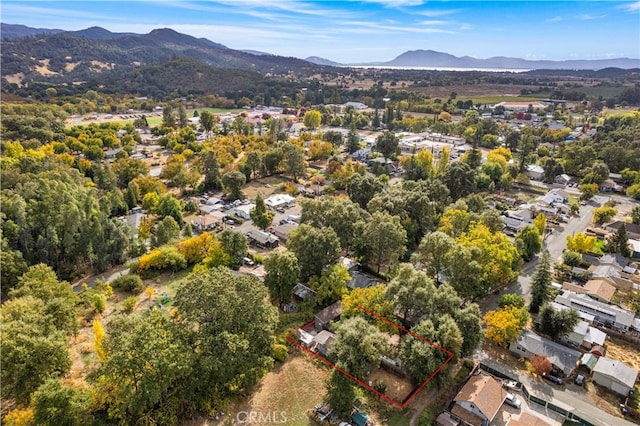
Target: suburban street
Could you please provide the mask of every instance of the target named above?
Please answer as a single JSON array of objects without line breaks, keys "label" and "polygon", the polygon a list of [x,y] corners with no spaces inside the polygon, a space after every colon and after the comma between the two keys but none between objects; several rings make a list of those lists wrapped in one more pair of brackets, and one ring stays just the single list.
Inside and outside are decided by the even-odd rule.
[{"label": "suburban street", "polygon": [[[599,196],[595,196],[593,200],[586,205],[580,207],[580,211],[579,216],[571,218],[568,223],[562,224],[551,233],[547,235],[543,242],[545,247],[549,251],[552,265],[554,264],[561,255],[566,246],[566,237],[585,230],[591,222],[593,210],[606,201],[607,197]],[[512,293],[522,295],[528,303],[530,302],[531,290],[531,279],[538,261],[539,257],[535,257],[534,259],[523,265],[522,271],[517,281],[514,282],[505,287],[499,294],[491,294],[478,303],[483,314],[498,307],[497,304],[501,294]]]},{"label": "suburban street", "polygon": [[596,403],[584,389],[571,383],[562,386],[550,385],[540,379],[533,378],[526,373],[512,368],[490,357],[480,349],[473,356],[475,361],[480,362],[513,378],[522,383],[526,386],[529,392],[534,395],[574,413],[593,424],[607,426],[631,426],[635,424],[620,417],[614,416],[596,407]]}]

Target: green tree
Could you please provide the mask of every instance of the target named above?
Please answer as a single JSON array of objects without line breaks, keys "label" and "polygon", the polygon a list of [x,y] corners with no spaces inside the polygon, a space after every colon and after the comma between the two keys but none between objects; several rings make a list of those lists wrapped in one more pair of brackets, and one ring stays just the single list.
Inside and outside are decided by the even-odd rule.
[{"label": "green tree", "polygon": [[217,190],[222,189],[222,183],[219,165],[218,163],[216,154],[212,150],[207,150],[202,153],[202,162],[201,171],[204,176],[204,184],[203,188],[205,191],[210,190]]},{"label": "green tree", "polygon": [[112,396],[107,399],[109,417],[120,422],[135,423],[146,417],[158,420],[157,416],[161,411],[157,408],[169,403],[169,398],[177,392],[181,381],[187,378],[192,371],[192,353],[179,336],[178,331],[172,322],[158,310],[154,309],[135,315],[118,317],[109,322],[107,329],[107,337],[104,342],[106,359],[95,375],[99,391]]},{"label": "green tree", "polygon": [[438,284],[440,281],[440,275],[444,273],[449,267],[456,256],[456,251],[462,249],[455,241],[454,239],[445,233],[438,231],[427,234],[421,241],[415,257],[423,264],[427,274]]},{"label": "green tree", "polygon": [[68,349],[67,336],[65,332],[55,328],[47,314],[44,301],[31,296],[25,296],[12,299],[4,303],[0,310],[0,322],[1,326],[0,343],[0,350],[2,354],[2,367],[0,374],[2,385],[0,392],[3,398],[14,399],[20,405],[25,405],[29,403],[30,395],[43,383],[49,378],[56,374],[63,374],[67,372],[71,365]]},{"label": "green tree", "polygon": [[415,271],[411,264],[401,264],[395,277],[388,285],[386,289],[386,297],[394,303],[396,312],[398,312],[404,325],[409,326],[413,325],[423,316],[428,313],[428,309],[432,306],[433,295],[435,294],[436,290],[434,283],[425,273],[419,271]]},{"label": "green tree", "polygon": [[263,194],[260,192],[257,193],[255,204],[255,208],[250,211],[250,216],[254,224],[259,228],[263,230],[270,226],[274,216],[273,212],[267,210],[264,200]]},{"label": "green tree", "polygon": [[586,183],[580,185],[579,188],[581,195],[580,199],[583,200],[590,200],[594,196],[599,193],[599,188],[597,184],[595,183]]},{"label": "green tree", "polygon": [[539,253],[542,248],[542,239],[537,227],[536,226],[528,225],[519,231],[515,238],[516,244],[519,249],[521,255],[526,261],[532,259],[535,254]]},{"label": "green tree", "polygon": [[206,110],[204,110],[199,116],[200,120],[200,124],[209,137],[210,133],[213,129],[216,123],[216,121],[215,117],[210,111]]},{"label": "green tree", "polygon": [[282,152],[283,152],[285,172],[291,176],[295,182],[306,173],[306,164],[303,153],[299,147],[291,143],[285,143],[282,147]]},{"label": "green tree", "polygon": [[376,267],[376,272],[379,273],[382,265],[389,266],[396,262],[406,252],[407,235],[398,218],[391,215],[385,212],[377,212],[372,215],[371,221],[366,224],[362,238],[363,245],[366,247],[367,259],[373,262]]},{"label": "green tree", "polygon": [[346,191],[350,199],[364,209],[366,208],[369,201],[376,195],[381,192],[384,186],[380,180],[370,175],[362,175],[355,173],[357,174],[352,175],[347,184]]},{"label": "green tree", "polygon": [[293,289],[299,280],[300,272],[298,265],[298,261],[294,253],[288,250],[283,251],[274,251],[264,259],[264,266],[266,273],[264,280],[265,286],[268,288],[271,301],[278,304],[289,302],[291,299]]},{"label": "green tree", "polygon": [[159,247],[164,245],[170,242],[177,240],[180,234],[180,226],[176,222],[171,216],[166,216],[156,227],[153,234],[152,241],[152,247]]},{"label": "green tree", "polygon": [[218,234],[218,238],[221,244],[221,250],[230,258],[230,267],[237,268],[242,264],[243,258],[247,256],[248,250],[248,245],[247,240],[242,233],[230,229],[226,229]]},{"label": "green tree", "polygon": [[556,310],[546,303],[541,309],[539,314],[540,320],[540,331],[548,335],[553,339],[568,335],[573,330],[580,320],[580,317],[578,311],[574,309]]},{"label": "green tree", "polygon": [[631,212],[631,219],[633,224],[640,224],[640,206],[634,206]]},{"label": "green tree", "polygon": [[629,242],[628,235],[626,230],[626,226],[623,222],[622,224],[614,234],[610,234],[606,241],[605,248],[608,251],[614,253],[619,253],[623,256],[628,258],[631,257],[631,250],[629,247]]},{"label": "green tree", "polygon": [[514,306],[517,308],[522,308],[526,305],[526,301],[523,296],[512,293],[507,294],[503,294],[500,298],[498,303],[498,307],[503,308],[507,306]]},{"label": "green tree", "polygon": [[[355,391],[354,380],[333,368],[327,380],[326,386],[327,394],[327,401],[336,413],[344,418],[349,418],[353,409],[353,404],[357,395]],[[345,366],[339,362],[337,366],[343,370],[345,370]]]},{"label": "green tree", "polygon": [[76,335],[78,330],[77,315],[77,305],[79,302],[79,298],[68,282],[58,280],[56,275],[52,268],[43,264],[38,264],[31,267],[18,279],[18,286],[9,293],[10,299],[16,299],[29,296],[34,297],[40,300],[44,303],[44,310],[46,315],[52,326],[69,334]]},{"label": "green tree", "polygon": [[174,108],[170,105],[166,105],[163,109],[163,112],[162,123],[164,127],[168,127],[172,128],[175,127],[176,123],[176,116]]},{"label": "green tree", "polygon": [[235,200],[239,199],[243,197],[242,188],[246,182],[246,178],[244,174],[238,171],[232,171],[225,173],[222,177],[222,183],[225,190],[231,200]]},{"label": "green tree", "polygon": [[165,194],[159,197],[158,203],[155,208],[155,211],[161,218],[172,217],[179,228],[184,224],[183,217],[183,207],[180,201],[170,194]]},{"label": "green tree", "polygon": [[79,426],[90,424],[94,421],[89,409],[90,399],[90,393],[86,390],[79,388],[73,388],[63,384],[58,378],[51,378],[41,385],[32,397],[32,404],[34,411],[34,420],[35,424],[44,425]]},{"label": "green tree", "polygon": [[321,306],[328,306],[341,299],[348,291],[347,284],[350,282],[351,278],[348,271],[344,266],[336,264],[337,265],[332,265],[323,271],[320,277],[312,277],[310,281],[310,286],[317,292],[316,303]]},{"label": "green tree", "polygon": [[346,149],[348,153],[352,154],[360,149],[360,138],[357,132],[356,127],[354,122],[350,127],[350,129],[346,139]]},{"label": "green tree", "polygon": [[381,154],[382,154],[386,163],[386,159],[394,157],[398,153],[399,149],[399,140],[398,136],[389,130],[386,130],[376,138],[375,146],[375,150]]},{"label": "green tree", "polygon": [[341,245],[345,250],[349,250],[356,240],[364,225],[369,219],[368,213],[360,208],[356,204],[341,197],[323,196],[316,199],[302,201],[301,223],[312,225],[317,228],[328,227],[332,228],[338,236]]},{"label": "green tree", "polygon": [[325,227],[318,229],[305,224],[302,224],[292,231],[288,243],[288,247],[295,255],[299,262],[301,279],[305,281],[312,276],[320,276],[323,269],[328,266],[337,262],[340,252],[340,243],[337,235],[333,229]]},{"label": "green tree", "polygon": [[335,334],[335,338],[329,348],[329,357],[337,360],[338,364],[344,365],[344,369],[350,374],[361,379],[365,377],[378,366],[381,356],[387,348],[387,343],[388,339],[387,335],[379,331],[375,326],[370,324],[364,319],[360,317],[353,317],[342,322]]},{"label": "green tree", "polygon": [[529,308],[531,312],[537,313],[541,306],[545,304],[551,297],[551,285],[552,281],[550,259],[549,251],[545,250],[540,258],[533,275],[531,287],[531,300]]},{"label": "green tree", "polygon": [[482,336],[482,328],[480,308],[476,303],[468,305],[464,309],[459,309],[455,315],[455,320],[463,337],[463,341],[461,349],[461,356],[467,356],[473,353],[480,343]]},{"label": "green tree", "polygon": [[278,322],[278,311],[267,302],[267,289],[257,278],[249,275],[235,275],[231,270],[224,268],[215,268],[208,271],[200,270],[191,274],[179,284],[174,301],[179,313],[179,321],[187,335],[197,368],[186,384],[185,400],[191,406],[202,409],[210,406],[211,401],[225,399],[235,395],[243,394],[253,387],[273,365],[272,350],[275,329]]},{"label": "green tree", "polygon": [[446,170],[443,180],[449,190],[450,193],[455,200],[462,198],[474,192],[476,187],[476,179],[475,181],[476,171],[463,162],[453,162]]},{"label": "green tree", "polygon": [[314,110],[310,110],[305,113],[303,120],[305,127],[311,129],[317,129],[320,124],[322,119],[322,115],[320,111]]}]

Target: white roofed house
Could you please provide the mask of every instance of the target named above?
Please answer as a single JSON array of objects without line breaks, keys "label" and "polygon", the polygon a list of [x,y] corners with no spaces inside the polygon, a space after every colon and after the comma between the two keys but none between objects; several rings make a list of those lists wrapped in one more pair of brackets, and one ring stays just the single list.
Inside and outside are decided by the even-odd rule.
[{"label": "white roofed house", "polygon": [[600,357],[596,363],[592,371],[592,380],[596,383],[624,396],[627,396],[634,386],[638,376],[638,372],[620,361],[604,357]]},{"label": "white roofed house", "polygon": [[236,216],[241,218],[245,220],[249,220],[251,218],[250,213],[255,207],[255,204],[251,203],[250,204],[240,205],[234,208],[234,213]]},{"label": "white roofed house", "polygon": [[541,355],[546,357],[552,364],[554,371],[563,376],[569,376],[576,367],[581,354],[581,352],[567,347],[540,336],[533,332],[525,329],[519,337],[515,341],[510,344],[509,349],[512,352],[527,359],[535,355]]},{"label": "white roofed house", "polygon": [[292,207],[295,203],[295,197],[287,194],[273,194],[264,200],[266,206],[274,210],[280,208],[287,208]]},{"label": "white roofed house", "polygon": [[540,181],[543,179],[544,175],[544,168],[540,166],[529,164],[531,165],[527,165],[525,173],[530,179]]}]

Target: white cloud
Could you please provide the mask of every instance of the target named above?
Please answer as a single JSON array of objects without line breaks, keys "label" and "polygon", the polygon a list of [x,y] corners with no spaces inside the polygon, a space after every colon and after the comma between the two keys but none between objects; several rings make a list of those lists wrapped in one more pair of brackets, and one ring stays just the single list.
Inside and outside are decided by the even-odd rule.
[{"label": "white cloud", "polygon": [[546,19],[545,22],[559,22],[564,20],[565,19],[560,16],[554,16],[554,17]]},{"label": "white cloud", "polygon": [[424,4],[424,0],[357,0],[358,2],[367,3],[372,3],[379,4],[385,7],[390,8],[400,8],[410,6],[419,6]]},{"label": "white cloud", "polygon": [[636,1],[636,2],[629,3],[618,6],[618,8],[619,8],[631,13],[638,12],[640,11],[640,1]]},{"label": "white cloud", "polygon": [[607,16],[606,14],[600,15],[580,14],[576,16],[578,17],[577,18],[581,20],[589,20],[602,19],[606,17]]}]

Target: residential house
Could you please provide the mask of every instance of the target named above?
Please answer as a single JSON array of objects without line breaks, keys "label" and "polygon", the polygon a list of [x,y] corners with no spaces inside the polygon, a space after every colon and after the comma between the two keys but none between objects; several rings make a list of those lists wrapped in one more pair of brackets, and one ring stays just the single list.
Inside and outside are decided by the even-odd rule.
[{"label": "residential house", "polygon": [[584,286],[585,293],[594,299],[606,303],[610,303],[616,291],[616,287],[604,280],[600,279],[593,279],[586,282]]},{"label": "residential house", "polygon": [[452,416],[470,425],[477,426],[488,426],[493,420],[500,409],[503,403],[507,393],[503,388],[501,383],[490,375],[482,374],[473,375],[454,398],[454,405],[450,411]]},{"label": "residential house", "polygon": [[599,186],[599,190],[602,192],[613,192],[618,190],[618,185],[611,179],[606,179],[606,180],[602,182]]},{"label": "residential house", "polygon": [[358,161],[365,162],[370,158],[372,154],[372,150],[369,148],[363,148],[358,150],[351,154],[351,158],[355,161]]},{"label": "residential house", "polygon": [[288,194],[273,194],[264,200],[266,206],[274,210],[287,208],[291,207],[295,205],[295,197]]},{"label": "residential house", "polygon": [[333,304],[327,307],[316,314],[314,318],[315,327],[318,331],[331,329],[330,324],[332,321],[336,321],[340,319],[342,308],[342,301],[338,301]]},{"label": "residential house", "polygon": [[[588,270],[593,278],[605,280],[617,288],[624,289],[629,289],[634,287],[634,276],[620,269],[616,265],[608,264],[601,264],[599,265],[591,265]],[[637,281],[636,277],[635,281]]]},{"label": "residential house", "polygon": [[378,285],[381,281],[377,278],[373,276],[356,270],[349,271],[351,278],[350,282],[347,284],[348,288],[352,290],[356,288],[365,288],[372,287]]},{"label": "residential house", "polygon": [[247,238],[249,239],[249,243],[263,249],[271,249],[277,247],[279,244],[279,238],[276,236],[270,233],[258,230],[252,230],[246,234]]},{"label": "residential house", "polygon": [[235,207],[233,211],[234,215],[244,220],[248,220],[251,219],[250,213],[256,206],[255,204],[251,203],[249,204],[242,204]]},{"label": "residential house", "polygon": [[589,296],[585,294],[578,294],[568,291],[564,291],[555,297],[555,302],[560,304],[594,316],[594,323],[606,325],[619,330],[627,330],[633,325],[634,319],[634,314],[615,305],[610,305],[593,299]]},{"label": "residential house", "polygon": [[334,333],[326,330],[322,330],[313,338],[313,342],[311,348],[315,352],[326,358],[328,355],[328,351],[331,344],[335,338]]},{"label": "residential house", "polygon": [[638,376],[638,372],[620,361],[604,357],[600,357],[594,367],[592,373],[592,380],[596,383],[624,396],[627,396],[634,386]]},{"label": "residential house", "polygon": [[566,186],[571,183],[572,180],[570,176],[566,174],[562,174],[557,176],[554,178],[554,183]]},{"label": "residential house", "polygon": [[629,239],[628,242],[631,253],[631,258],[634,259],[640,259],[640,240],[633,239]]},{"label": "residential house", "polygon": [[369,107],[365,104],[360,102],[354,102],[350,101],[343,104],[343,105],[345,109],[351,107],[352,107],[357,110],[364,110],[368,108]]},{"label": "residential house", "polygon": [[301,283],[297,283],[294,287],[292,291],[293,297],[299,301],[311,300],[315,298],[317,293],[313,290],[307,286]]},{"label": "residential house", "polygon": [[556,199],[553,195],[547,194],[546,195],[540,196],[536,198],[536,204],[538,204],[547,207],[553,207],[556,202],[557,202]]},{"label": "residential house", "polygon": [[280,240],[284,242],[288,241],[290,232],[295,229],[300,225],[294,222],[286,222],[282,224],[277,226],[276,226],[273,232]]},{"label": "residential house", "polygon": [[588,322],[581,319],[576,325],[572,331],[565,336],[562,336],[558,339],[563,343],[578,347],[582,346],[587,349],[591,349],[595,345],[603,346],[607,336],[608,335],[597,328],[590,326]]},{"label": "residential house", "polygon": [[615,221],[605,225],[604,229],[610,232],[617,232],[619,228],[625,225],[626,231],[629,239],[640,239],[640,224],[627,223],[622,221]]},{"label": "residential house", "polygon": [[522,334],[513,342],[509,346],[510,351],[519,356],[529,359],[535,355],[545,356],[552,364],[554,371],[562,376],[569,376],[576,367],[581,354],[579,351],[574,350],[545,338],[529,330],[523,330]]},{"label": "residential house", "polygon": [[544,175],[544,171],[543,167],[536,165],[535,165],[529,164],[531,165],[527,165],[525,173],[530,179],[534,180],[539,181],[543,180]]},{"label": "residential house", "polygon": [[193,217],[190,222],[192,227],[198,231],[201,232],[209,231],[217,227],[221,222],[221,218],[211,215],[201,215]]},{"label": "residential house", "polygon": [[555,199],[553,200],[557,203],[567,203],[569,199],[569,195],[567,191],[563,189],[557,188],[555,188],[550,190],[547,194]]}]

